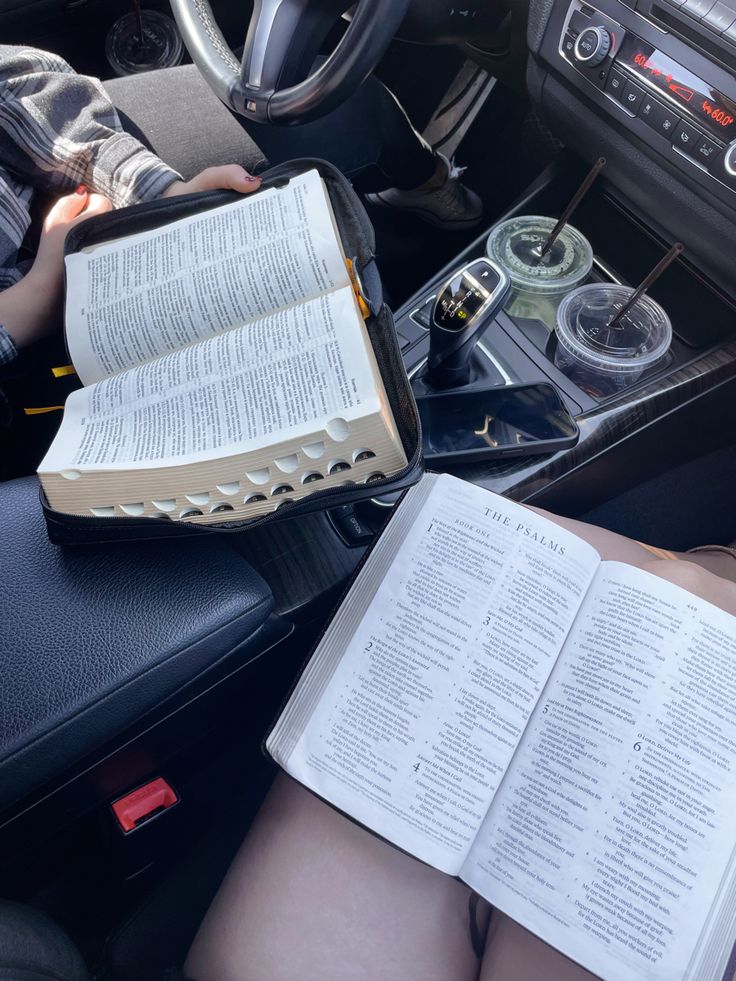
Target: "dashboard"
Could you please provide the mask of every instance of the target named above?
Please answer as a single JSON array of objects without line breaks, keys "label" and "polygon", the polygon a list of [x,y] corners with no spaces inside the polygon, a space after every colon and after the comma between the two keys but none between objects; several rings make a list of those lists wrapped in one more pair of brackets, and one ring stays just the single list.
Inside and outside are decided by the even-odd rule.
[{"label": "dashboard", "polygon": [[530,43],[533,58],[527,75],[533,97],[542,105],[553,129],[561,131],[566,144],[586,158],[608,157],[607,177],[624,190],[628,202],[645,223],[656,224],[665,238],[682,238],[690,256],[708,277],[732,294],[736,293],[736,271],[731,260],[736,242],[736,0],[531,0]]},{"label": "dashboard", "polygon": [[481,45],[485,39],[491,38],[508,10],[509,0],[412,0],[398,35],[401,39],[422,43],[444,44],[470,42]]},{"label": "dashboard", "polygon": [[[671,39],[662,33],[652,36],[652,25],[623,17],[616,18],[579,0],[571,0],[560,26],[550,23],[551,41],[558,40],[557,48],[551,54],[553,60],[559,59],[574,72],[574,84],[597,95],[602,109],[661,156],[725,204],[736,207],[736,80],[714,62],[702,64],[705,60],[680,46],[673,57]],[[732,16],[736,23],[736,3]]]},{"label": "dashboard", "polygon": [[[413,0],[398,36],[407,40],[424,43],[461,43],[467,41],[479,42],[486,36],[491,36],[507,11],[507,0],[428,0]],[[0,0],[0,23],[35,17],[39,9],[43,11],[84,6],[84,0],[4,0]],[[237,11],[237,22],[240,28],[245,24],[251,4],[234,5],[225,0],[209,0],[218,19],[224,22],[233,15],[233,6]],[[120,8],[121,13],[125,11],[124,3]],[[350,6],[350,1],[346,0],[346,7]]]}]

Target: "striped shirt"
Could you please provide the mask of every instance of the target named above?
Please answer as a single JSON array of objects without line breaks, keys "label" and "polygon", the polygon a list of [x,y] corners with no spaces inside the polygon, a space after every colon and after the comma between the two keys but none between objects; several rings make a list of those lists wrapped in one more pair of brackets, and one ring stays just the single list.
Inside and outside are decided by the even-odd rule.
[{"label": "striped shirt", "polygon": [[[23,253],[23,243],[31,224],[31,205],[35,191],[61,196],[74,190],[80,184],[111,199],[115,208],[157,198],[179,175],[123,130],[117,113],[99,80],[77,75],[60,57],[40,50],[0,44],[0,291],[19,281],[31,265],[32,255]],[[15,345],[0,325],[0,367],[15,358]]]},{"label": "striped shirt", "polygon": [[14,342],[5,329],[0,324],[0,368],[4,365],[9,363],[17,357],[17,353]]}]

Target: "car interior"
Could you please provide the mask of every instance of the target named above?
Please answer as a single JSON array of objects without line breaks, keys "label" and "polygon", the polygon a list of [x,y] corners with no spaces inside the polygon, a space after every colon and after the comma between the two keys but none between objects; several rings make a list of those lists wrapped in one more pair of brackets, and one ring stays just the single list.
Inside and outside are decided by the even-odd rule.
[{"label": "car interior", "polygon": [[[736,541],[736,116],[736,1],[718,0],[363,0],[346,12],[345,3],[304,1],[265,22],[279,5],[147,0],[145,6],[176,23],[183,42],[173,57],[193,62],[214,94],[234,112],[265,127],[301,124],[337,108],[371,71],[387,84],[425,139],[466,169],[462,179],[483,201],[486,216],[476,229],[448,233],[410,216],[366,204],[377,235],[377,261],[408,376],[419,395],[432,386],[427,367],[436,299],[456,271],[486,255],[488,235],[499,222],[528,215],[559,217],[596,160],[606,164],[576,209],[572,223],[591,244],[593,257],[585,282],[636,287],[677,241],[685,248],[647,291],[672,321],[672,340],[666,355],[614,390],[596,387],[557,358],[559,339],[540,320],[499,309],[474,341],[463,389],[551,383],[580,430],[573,445],[533,455],[433,465],[518,501],[596,524],[663,548],[677,550]],[[158,981],[183,964],[191,940],[275,774],[262,743],[309,653],[400,495],[388,494],[230,534],[157,541],[65,546],[50,543],[38,501],[38,481],[29,476],[0,483],[0,609],[0,899],[47,915],[74,943],[91,977],[108,981]],[[140,9],[126,0],[0,0],[2,42],[53,50],[82,73],[108,79],[116,75],[110,38],[120,20]],[[268,81],[257,95],[245,83],[256,71]],[[331,55],[319,70],[311,67],[318,53]]]}]

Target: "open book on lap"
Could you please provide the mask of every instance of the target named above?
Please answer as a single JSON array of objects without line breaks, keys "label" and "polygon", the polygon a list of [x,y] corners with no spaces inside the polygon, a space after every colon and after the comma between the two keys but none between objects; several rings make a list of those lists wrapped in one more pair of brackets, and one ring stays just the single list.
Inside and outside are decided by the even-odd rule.
[{"label": "open book on lap", "polygon": [[393,475],[407,462],[350,277],[325,186],[317,170],[292,178],[284,188],[271,188],[228,205],[175,221],[158,229],[89,247],[67,257],[66,341],[84,388],[69,397],[59,433],[38,470],[51,507],[70,514],[166,517],[204,523],[259,516],[319,489]]},{"label": "open book on lap", "polygon": [[457,876],[525,927],[606,981],[720,981],[736,938],[736,690],[736,618],[643,570],[602,559],[586,542],[526,508],[447,475],[428,475],[403,499],[324,636],[266,743],[270,753],[292,776],[376,833],[444,872]]}]

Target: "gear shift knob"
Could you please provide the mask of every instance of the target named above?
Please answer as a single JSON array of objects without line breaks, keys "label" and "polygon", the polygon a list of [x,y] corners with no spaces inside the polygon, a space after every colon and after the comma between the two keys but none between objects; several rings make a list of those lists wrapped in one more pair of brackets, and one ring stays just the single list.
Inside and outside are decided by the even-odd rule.
[{"label": "gear shift knob", "polygon": [[471,356],[478,340],[506,299],[511,285],[509,277],[503,269],[485,258],[475,260],[458,270],[438,292],[430,325],[430,348],[427,369],[428,381],[436,388],[460,387],[470,381]]}]

